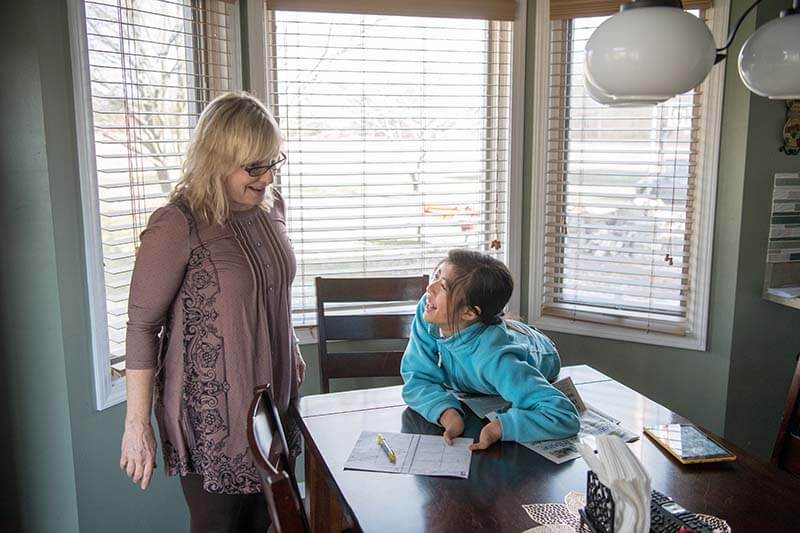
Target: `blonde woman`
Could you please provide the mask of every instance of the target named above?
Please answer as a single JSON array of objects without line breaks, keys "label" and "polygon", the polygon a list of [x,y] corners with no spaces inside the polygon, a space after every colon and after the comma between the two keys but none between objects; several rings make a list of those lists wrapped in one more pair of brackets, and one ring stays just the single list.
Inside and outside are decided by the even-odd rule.
[{"label": "blonde woman", "polygon": [[[290,317],[291,286],[296,270],[295,257],[287,236],[284,201],[272,183],[286,156],[280,152],[281,134],[273,117],[258,99],[243,93],[228,93],[213,100],[201,114],[187,152],[182,175],[166,206],[154,212],[141,236],[130,290],[126,344],[127,410],[119,466],[143,489],[147,489],[155,465],[155,440],[150,420],[154,394],[156,416],[168,475],[179,475],[191,517],[190,532],[265,531],[268,523],[259,480],[246,440],[246,413],[256,386],[270,382],[279,411],[284,415],[304,376],[305,364],[298,349]],[[287,432],[294,459],[299,451],[296,428],[286,418]]]}]

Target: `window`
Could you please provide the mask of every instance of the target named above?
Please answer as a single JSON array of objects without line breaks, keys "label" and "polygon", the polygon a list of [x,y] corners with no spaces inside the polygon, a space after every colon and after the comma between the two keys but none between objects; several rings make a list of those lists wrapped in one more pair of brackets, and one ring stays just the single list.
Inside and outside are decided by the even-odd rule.
[{"label": "window", "polygon": [[[315,276],[369,277],[427,274],[451,247],[468,247],[508,260],[509,233],[510,132],[511,124],[513,23],[507,20],[389,15],[382,12],[384,5],[368,13],[320,13],[312,11],[290,11],[305,2],[272,2],[267,13],[268,98],[284,133],[288,162],[281,173],[281,188],[288,205],[288,223],[298,262],[298,275],[294,283],[293,306],[296,326],[315,322]],[[445,13],[460,13],[452,5],[439,8]],[[514,18],[513,1],[510,8],[501,18]]]},{"label": "window", "polygon": [[[719,119],[720,68],[696,89],[654,107],[612,108],[602,106],[590,99],[583,86],[584,44],[606,16],[576,16],[580,11],[564,14],[555,0],[551,4],[556,17],[549,21],[549,57],[546,86],[540,92],[542,135],[537,151],[534,230],[536,239],[531,262],[534,267],[531,319],[548,329],[699,349],[705,349],[706,321]],[[710,10],[694,10],[696,16],[713,17]],[[717,18],[707,22],[722,27]]]},{"label": "window", "polygon": [[182,157],[195,122],[206,101],[238,84],[234,63],[237,38],[234,27],[238,7],[214,0],[74,0],[70,6],[76,98],[81,155],[82,191],[94,341],[96,398],[98,410],[124,399],[124,353],[128,290],[139,235],[152,211],[164,203],[181,170]]}]

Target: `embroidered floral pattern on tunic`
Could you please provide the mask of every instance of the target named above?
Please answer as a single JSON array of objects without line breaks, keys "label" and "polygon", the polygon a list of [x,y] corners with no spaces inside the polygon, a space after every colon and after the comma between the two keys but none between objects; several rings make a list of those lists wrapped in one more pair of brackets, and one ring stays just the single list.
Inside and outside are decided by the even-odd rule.
[{"label": "embroidered floral pattern on tunic", "polygon": [[196,471],[203,474],[203,487],[206,491],[214,493],[253,493],[262,491],[260,480],[254,464],[248,451],[246,450],[232,458],[222,453],[217,453],[212,449],[207,449],[208,446],[213,446],[207,440],[204,444],[192,450],[192,458]]},{"label": "embroidered floral pattern on tunic", "polygon": [[172,443],[168,440],[163,440],[163,451],[168,474],[172,476],[177,475],[185,475],[192,472],[187,458],[182,458]]},{"label": "embroidered floral pattern on tunic", "polygon": [[215,299],[219,291],[217,273],[206,247],[202,244],[191,253],[180,297],[184,313],[183,325],[184,365],[185,371],[182,398],[183,404],[182,421],[190,457],[184,459],[170,444],[170,449],[165,451],[170,472],[180,474],[197,473],[203,476],[205,490],[215,493],[252,493],[261,491],[261,484],[254,464],[246,449],[232,458],[223,452],[224,444],[230,433],[228,403],[229,383],[226,376],[224,341],[215,324],[218,315],[214,307]]}]

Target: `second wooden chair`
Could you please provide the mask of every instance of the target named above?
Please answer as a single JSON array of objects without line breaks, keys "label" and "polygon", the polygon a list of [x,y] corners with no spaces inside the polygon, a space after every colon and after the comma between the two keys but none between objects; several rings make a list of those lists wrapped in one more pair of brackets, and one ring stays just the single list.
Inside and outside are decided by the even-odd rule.
[{"label": "second wooden chair", "polygon": [[[399,376],[400,363],[403,351],[394,349],[382,351],[344,351],[333,352],[329,350],[329,341],[353,341],[357,344],[378,339],[398,339],[408,341],[414,312],[386,313],[351,312],[360,304],[368,308],[374,305],[386,308],[387,304],[408,304],[416,302],[424,293],[428,284],[428,275],[413,277],[369,278],[316,278],[317,316],[318,324],[321,389],[326,393],[330,390],[330,380],[335,378],[362,377]],[[338,304],[337,312],[332,313],[325,309],[326,304]]]}]

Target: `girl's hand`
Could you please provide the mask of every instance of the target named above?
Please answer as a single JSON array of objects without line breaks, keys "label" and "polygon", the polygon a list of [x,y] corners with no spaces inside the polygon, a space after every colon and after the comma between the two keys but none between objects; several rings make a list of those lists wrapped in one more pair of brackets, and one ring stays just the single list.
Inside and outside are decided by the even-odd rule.
[{"label": "girl's hand", "polygon": [[497,441],[502,437],[502,428],[498,420],[494,420],[482,428],[479,438],[479,441],[470,445],[470,451],[480,450],[484,450]]},{"label": "girl's hand", "polygon": [[126,422],[121,447],[120,468],[125,471],[135,484],[139,485],[144,491],[149,485],[153,472],[156,467],[155,457],[156,445],[152,425],[148,422]]},{"label": "girl's hand", "polygon": [[303,358],[298,344],[295,344],[296,369],[298,382],[298,386],[302,385],[305,376],[306,364]]},{"label": "girl's hand", "polygon": [[445,430],[443,436],[448,445],[452,445],[453,439],[462,435],[464,431],[464,423],[460,413],[455,409],[449,408],[441,415],[439,421]]}]

